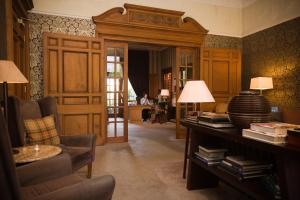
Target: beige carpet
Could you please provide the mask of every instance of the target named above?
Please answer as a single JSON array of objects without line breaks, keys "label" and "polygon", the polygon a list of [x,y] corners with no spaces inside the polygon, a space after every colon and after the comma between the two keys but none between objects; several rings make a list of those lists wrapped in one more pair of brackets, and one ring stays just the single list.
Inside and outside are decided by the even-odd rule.
[{"label": "beige carpet", "polygon": [[[170,122],[161,125],[157,124],[145,123],[141,126],[129,124],[129,142],[120,144],[108,144],[104,146],[98,146],[96,149],[96,159],[93,166],[93,177],[109,174],[113,175],[116,179],[116,186],[113,198],[115,200],[199,200],[242,199],[242,197],[223,185],[217,188],[211,189],[188,191],[186,188],[186,180],[182,178],[184,144],[184,140],[179,140],[175,139],[175,124]],[[82,174],[86,169],[80,171]]]}]

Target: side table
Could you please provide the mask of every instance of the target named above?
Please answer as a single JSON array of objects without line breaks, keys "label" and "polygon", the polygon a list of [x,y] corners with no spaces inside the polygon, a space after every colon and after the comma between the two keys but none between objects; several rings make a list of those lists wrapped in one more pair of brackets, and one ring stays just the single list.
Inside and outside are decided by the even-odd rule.
[{"label": "side table", "polygon": [[33,146],[28,146],[18,147],[13,149],[15,153],[13,156],[16,164],[22,164],[32,162],[49,158],[53,157],[61,153],[62,151],[62,149],[61,148],[57,146],[47,145],[31,145]]}]

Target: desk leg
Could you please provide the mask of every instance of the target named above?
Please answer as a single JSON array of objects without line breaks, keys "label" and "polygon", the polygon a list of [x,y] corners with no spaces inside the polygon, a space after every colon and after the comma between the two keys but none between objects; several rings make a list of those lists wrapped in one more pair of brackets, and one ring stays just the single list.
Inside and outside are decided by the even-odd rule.
[{"label": "desk leg", "polygon": [[184,180],[186,177],[186,170],[187,166],[188,152],[189,142],[190,134],[190,130],[191,129],[187,128],[186,139],[185,147],[184,160],[183,175]]}]

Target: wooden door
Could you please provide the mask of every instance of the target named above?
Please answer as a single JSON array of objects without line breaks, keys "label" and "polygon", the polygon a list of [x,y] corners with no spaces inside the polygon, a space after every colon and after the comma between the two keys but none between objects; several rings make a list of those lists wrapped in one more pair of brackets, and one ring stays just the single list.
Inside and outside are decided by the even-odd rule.
[{"label": "wooden door", "polygon": [[[17,9],[13,6],[12,19],[12,33],[13,31],[11,45],[13,52],[13,60],[16,65],[23,74],[27,79],[28,80],[30,80],[29,63],[29,25],[27,21],[22,19],[21,15]],[[9,95],[13,95],[17,96],[22,99],[29,99],[30,95],[30,87],[29,89],[30,84],[26,83],[21,83],[23,84],[18,83],[20,84],[10,84],[8,85],[9,89]]]},{"label": "wooden door", "polygon": [[58,108],[63,135],[79,135],[91,133],[95,133],[97,137],[96,143],[99,145],[104,143],[106,140],[105,127],[103,126],[105,123],[104,94],[104,74],[105,70],[102,63],[103,49],[103,42],[99,39],[87,37],[72,36],[63,34],[45,33],[44,36],[44,92],[45,96],[49,95],[57,98]]},{"label": "wooden door", "polygon": [[205,81],[212,94],[217,102],[223,102],[227,103],[231,97],[236,95],[240,92],[241,88],[241,53],[239,49],[221,49],[205,48],[203,50],[202,65],[200,74],[201,78]]},{"label": "wooden door", "polygon": [[198,71],[199,65],[200,60],[198,56],[198,52],[199,52],[197,48],[191,48],[177,47],[176,50],[176,137],[177,139],[182,138],[184,138],[186,132],[186,128],[181,125],[180,124],[180,119],[183,119],[187,112],[193,110],[193,104],[181,104],[177,102],[178,99],[187,81],[197,79],[196,74],[195,72]]},{"label": "wooden door", "polygon": [[119,42],[107,41],[105,43],[105,57],[106,91],[106,118],[107,138],[109,142],[128,142],[128,44]]}]

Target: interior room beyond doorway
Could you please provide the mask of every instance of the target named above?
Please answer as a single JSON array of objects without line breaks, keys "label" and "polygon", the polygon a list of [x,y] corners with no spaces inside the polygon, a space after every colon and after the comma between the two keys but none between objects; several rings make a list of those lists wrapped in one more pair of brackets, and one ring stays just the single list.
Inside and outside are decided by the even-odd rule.
[{"label": "interior room beyond doorway", "polygon": [[[153,123],[158,123],[175,122],[176,115],[175,111],[176,101],[176,48],[174,47],[149,44],[135,43],[129,43],[128,46],[128,92],[127,90],[128,98],[128,122],[136,125],[140,125],[143,123],[150,125]],[[125,102],[120,95],[107,95],[108,117],[108,137],[113,137],[115,128],[118,132],[122,131],[124,127],[123,123],[115,123],[113,122],[125,120],[121,109],[108,109],[115,104],[121,104]],[[107,91],[112,90],[117,87],[119,91],[124,89],[122,75],[121,79],[114,80],[108,77],[107,80]],[[165,101],[165,115],[163,121],[160,117],[157,109],[159,105],[159,101]],[[150,105],[144,106],[140,102],[145,93],[147,94]],[[162,97],[164,98],[158,97],[161,89],[167,89],[170,95]],[[142,117],[143,110],[147,110],[147,118],[145,122],[143,122],[143,115]],[[125,72],[116,72],[120,74]],[[128,126],[130,132],[130,126]]]}]

